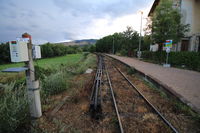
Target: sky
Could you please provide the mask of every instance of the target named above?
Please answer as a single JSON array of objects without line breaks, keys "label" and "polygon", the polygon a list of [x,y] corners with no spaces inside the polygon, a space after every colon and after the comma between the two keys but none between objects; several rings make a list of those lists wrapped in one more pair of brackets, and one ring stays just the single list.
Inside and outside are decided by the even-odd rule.
[{"label": "sky", "polygon": [[0,0],[0,42],[5,42],[9,41],[14,40],[22,34],[26,32],[32,35],[33,43],[38,44],[49,42],[60,42],[72,40],[87,39],[98,39],[116,32],[121,32],[125,31],[127,26],[131,26],[135,30],[139,32],[140,26],[140,19],[141,15],[140,11],[144,11],[143,18],[143,27],[145,26],[148,13],[152,5],[154,0]]}]

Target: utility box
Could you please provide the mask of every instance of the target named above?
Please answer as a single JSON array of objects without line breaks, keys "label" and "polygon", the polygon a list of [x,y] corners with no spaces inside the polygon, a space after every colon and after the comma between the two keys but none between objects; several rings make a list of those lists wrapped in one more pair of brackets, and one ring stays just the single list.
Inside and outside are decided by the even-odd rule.
[{"label": "utility box", "polygon": [[36,59],[40,59],[41,57],[41,50],[40,46],[36,45],[33,45],[33,58]]},{"label": "utility box", "polygon": [[18,38],[17,41],[13,41],[9,42],[10,51],[11,61],[12,62],[22,62],[27,61],[29,60],[28,55],[28,53],[27,40],[20,38]]}]

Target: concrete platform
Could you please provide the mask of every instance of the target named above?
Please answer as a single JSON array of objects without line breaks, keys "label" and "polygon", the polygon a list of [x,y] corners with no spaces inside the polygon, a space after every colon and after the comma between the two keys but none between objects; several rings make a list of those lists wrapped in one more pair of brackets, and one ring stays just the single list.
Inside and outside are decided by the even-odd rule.
[{"label": "concrete platform", "polygon": [[184,102],[191,107],[196,111],[200,113],[200,73],[198,72],[187,70],[180,69],[171,67],[172,68],[167,68],[160,65],[144,62],[139,60],[135,58],[125,57],[113,55],[107,55],[121,61],[126,64],[133,67],[138,71],[150,77],[155,81],[162,85],[172,93],[177,96],[180,100]]}]

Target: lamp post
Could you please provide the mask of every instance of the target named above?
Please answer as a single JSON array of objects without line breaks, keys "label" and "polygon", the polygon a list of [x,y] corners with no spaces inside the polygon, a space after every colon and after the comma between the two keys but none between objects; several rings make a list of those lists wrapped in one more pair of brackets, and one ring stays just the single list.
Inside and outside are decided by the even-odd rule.
[{"label": "lamp post", "polygon": [[113,55],[114,53],[114,35],[113,38],[113,49],[112,47],[113,51]]},{"label": "lamp post", "polygon": [[144,12],[140,11],[141,15],[141,19],[140,30],[140,35],[139,42],[139,46],[138,50],[137,55],[140,60],[141,56],[141,39],[142,25],[142,17],[143,13]]}]

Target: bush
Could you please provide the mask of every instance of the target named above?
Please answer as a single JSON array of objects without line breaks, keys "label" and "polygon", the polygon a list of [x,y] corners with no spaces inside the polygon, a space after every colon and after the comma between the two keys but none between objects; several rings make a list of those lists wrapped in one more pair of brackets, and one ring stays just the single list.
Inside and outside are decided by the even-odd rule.
[{"label": "bush", "polygon": [[55,69],[51,68],[44,68],[37,65],[36,67],[35,65],[35,75],[36,79],[41,79],[42,80],[47,76],[48,76],[52,73],[56,71]]},{"label": "bush", "polygon": [[50,95],[54,95],[59,93],[67,89],[68,87],[69,89],[69,78],[70,80],[69,76],[70,78],[69,74],[68,74],[65,72],[57,72],[59,73],[54,73],[45,78],[42,83],[42,87],[41,92],[42,90],[42,95],[48,96]]},{"label": "bush", "polygon": [[15,83],[11,83],[13,84],[1,86],[1,90],[3,90],[0,99],[0,132],[13,132],[19,127],[23,125],[28,122],[29,122],[30,119],[29,114],[28,103],[26,89],[22,87],[22,86],[16,89],[15,88]]},{"label": "bush", "polygon": [[120,55],[125,56],[129,55],[128,54],[128,52],[124,49],[123,48],[120,52]]},{"label": "bush", "polygon": [[[198,52],[170,52],[169,57],[169,63],[173,66],[179,67],[183,67],[183,66],[189,69],[197,71],[200,71],[200,53]],[[156,52],[144,51],[142,54],[142,58],[146,60],[147,60],[157,63],[165,63],[166,59],[166,52],[162,51],[163,52]]]}]

